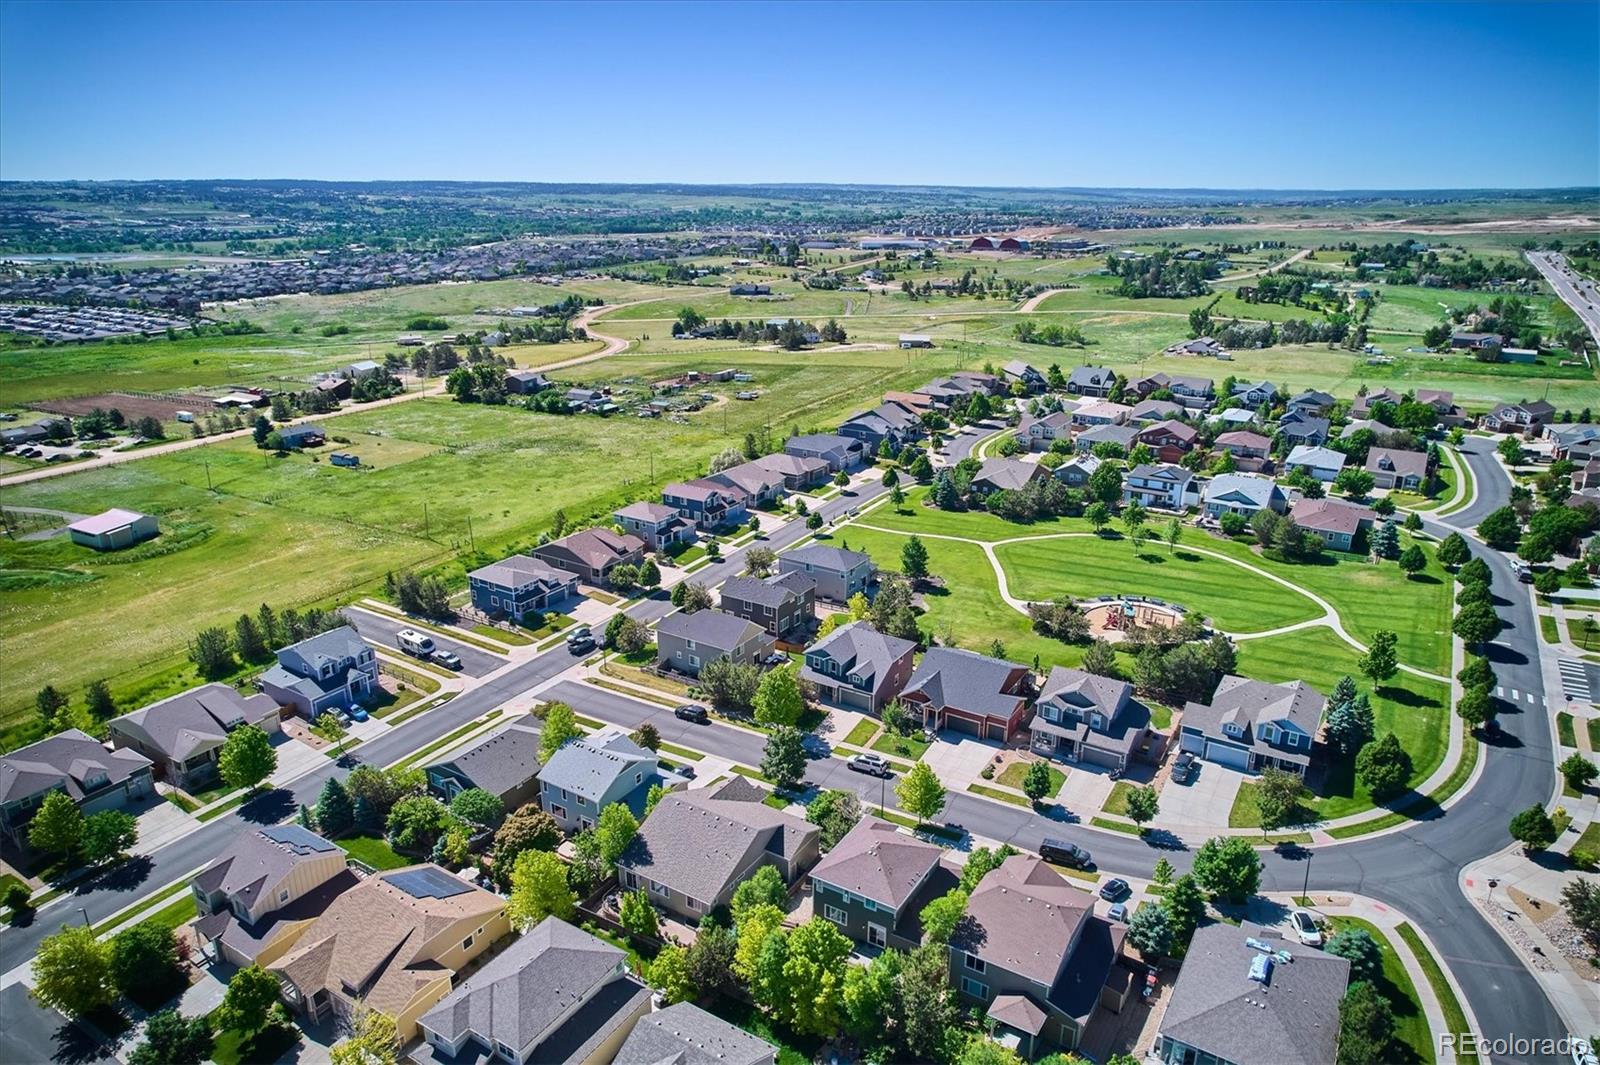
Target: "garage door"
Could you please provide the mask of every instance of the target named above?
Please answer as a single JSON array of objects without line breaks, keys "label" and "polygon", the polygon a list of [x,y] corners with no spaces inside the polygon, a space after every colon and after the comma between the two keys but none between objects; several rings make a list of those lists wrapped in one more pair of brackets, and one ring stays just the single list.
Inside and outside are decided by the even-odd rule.
[{"label": "garage door", "polygon": [[943,726],[949,730],[975,736],[982,736],[982,727],[980,723],[957,713],[947,711],[944,717]]},{"label": "garage door", "polygon": [[1205,756],[1207,760],[1239,769],[1244,769],[1248,766],[1248,750],[1212,742],[1208,742],[1206,749]]}]

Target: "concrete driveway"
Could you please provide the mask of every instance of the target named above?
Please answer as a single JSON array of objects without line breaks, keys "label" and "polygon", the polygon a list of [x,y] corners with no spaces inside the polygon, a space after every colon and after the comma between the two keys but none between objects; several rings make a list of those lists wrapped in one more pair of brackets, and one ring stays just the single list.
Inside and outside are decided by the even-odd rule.
[{"label": "concrete driveway", "polygon": [[1160,811],[1153,824],[1159,827],[1200,827],[1209,829],[1227,826],[1230,812],[1241,784],[1251,778],[1249,774],[1210,761],[1198,761],[1196,772],[1188,784],[1179,784],[1169,779],[1160,794]]},{"label": "concrete driveway", "polygon": [[965,790],[968,784],[980,780],[980,773],[1002,749],[999,744],[947,730],[938,735],[937,739],[928,749],[922,759],[934,772],[947,789]]}]

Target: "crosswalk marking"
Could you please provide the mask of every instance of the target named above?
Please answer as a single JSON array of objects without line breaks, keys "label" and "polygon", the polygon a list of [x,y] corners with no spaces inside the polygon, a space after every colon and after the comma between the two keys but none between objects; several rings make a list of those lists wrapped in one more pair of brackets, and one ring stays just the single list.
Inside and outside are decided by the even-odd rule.
[{"label": "crosswalk marking", "polygon": [[1558,664],[1563,687],[1568,698],[1588,702],[1593,701],[1593,693],[1588,671],[1583,663],[1569,659],[1560,659]]}]

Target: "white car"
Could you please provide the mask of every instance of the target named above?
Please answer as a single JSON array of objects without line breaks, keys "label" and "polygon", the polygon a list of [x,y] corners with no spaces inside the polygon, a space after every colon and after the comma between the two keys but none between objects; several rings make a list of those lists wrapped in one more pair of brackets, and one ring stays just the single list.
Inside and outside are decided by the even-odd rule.
[{"label": "white car", "polygon": [[1304,910],[1295,910],[1291,915],[1290,922],[1294,932],[1302,944],[1314,947],[1322,947],[1324,940],[1323,935],[1311,914]]}]

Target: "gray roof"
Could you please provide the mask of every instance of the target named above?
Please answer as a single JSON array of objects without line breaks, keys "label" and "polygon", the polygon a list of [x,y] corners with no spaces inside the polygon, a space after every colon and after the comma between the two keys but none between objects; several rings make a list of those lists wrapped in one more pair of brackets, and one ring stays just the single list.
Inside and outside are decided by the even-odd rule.
[{"label": "gray roof", "polygon": [[1071,884],[1035,854],[1015,854],[984,877],[970,897],[966,913],[950,942],[953,949],[973,954],[990,964],[1050,988],[1063,968],[1081,923],[1093,916],[1093,896]]},{"label": "gray roof", "polygon": [[270,697],[260,693],[247,697],[225,684],[209,683],[149,705],[114,719],[110,724],[112,729],[135,738],[175,761],[183,761],[197,752],[222,744],[232,728],[245,723],[253,723],[277,711],[277,703]]},{"label": "gray roof", "polygon": [[637,501],[614,512],[616,518],[630,518],[643,522],[655,524],[678,517],[678,513],[675,509],[664,504],[651,501]]},{"label": "gray roof", "polygon": [[846,573],[863,564],[870,564],[871,558],[867,553],[813,543],[780,556],[780,563],[790,562],[809,566],[831,572]]},{"label": "gray roof", "polygon": [[[807,650],[807,654],[822,654],[839,663],[841,676],[855,675],[868,679],[875,688],[897,661],[917,647],[914,642],[880,633],[864,621],[855,621],[838,628]],[[810,671],[808,666],[801,675],[808,679],[829,679]]]},{"label": "gray roof", "polygon": [[535,585],[558,587],[570,584],[575,580],[575,576],[569,572],[557,569],[524,554],[516,554],[470,572],[468,576],[500,587],[520,589]]},{"label": "gray roof", "polygon": [[1168,463],[1146,463],[1134,467],[1127,472],[1128,481],[1133,479],[1152,480],[1177,484],[1186,484],[1194,478],[1193,472],[1181,466]]},{"label": "gray roof", "polygon": [[1330,448],[1301,444],[1292,448],[1286,460],[1286,465],[1291,466],[1304,464],[1322,468],[1342,469],[1347,460],[1347,456]]},{"label": "gray roof", "polygon": [[[61,788],[76,802],[90,793],[122,782],[153,765],[148,758],[131,749],[109,750],[103,744],[79,729],[70,729],[0,757],[0,803],[41,793],[52,788]],[[103,784],[89,782],[103,773],[107,779]]]},{"label": "gray roof", "polygon": [[1223,474],[1212,479],[1205,488],[1204,498],[1207,503],[1231,496],[1242,498],[1259,507],[1268,507],[1273,499],[1283,496],[1281,490],[1273,480],[1263,477],[1240,474]]},{"label": "gray roof", "polygon": [[1180,404],[1169,400],[1145,399],[1134,405],[1129,416],[1132,421],[1142,421],[1163,420],[1182,413],[1184,409]]},{"label": "gray roof", "polygon": [[1406,476],[1425,477],[1428,458],[1426,452],[1380,448],[1373,448],[1369,451],[1366,469],[1372,472],[1393,472]]},{"label": "gray roof", "polygon": [[538,774],[540,742],[538,729],[528,725],[514,723],[498,731],[464,751],[429,763],[428,767],[449,767],[479,788],[501,797],[524,785]]},{"label": "gray roof", "polygon": [[1304,416],[1293,420],[1287,419],[1282,420],[1279,427],[1286,437],[1295,438],[1311,438],[1319,436],[1326,438],[1330,430],[1331,424],[1327,418]]},{"label": "gray roof", "polygon": [[1119,679],[1100,676],[1078,669],[1053,665],[1039,696],[1039,700],[1055,699],[1072,706],[1100,710],[1109,719],[1113,718],[1131,695],[1133,686]]},{"label": "gray roof", "polygon": [[979,471],[972,479],[974,484],[982,483],[987,484],[998,490],[1020,490],[1037,478],[1048,476],[1048,470],[1035,463],[1025,462],[1015,458],[995,457],[984,461]]},{"label": "gray roof", "polygon": [[[1161,1034],[1238,1065],[1320,1065],[1336,1060],[1340,1024],[1339,1003],[1348,985],[1351,964],[1346,959],[1298,944],[1286,944],[1276,933],[1248,922],[1236,927],[1220,922],[1197,928],[1160,1024]],[[1248,978],[1252,962],[1261,952],[1246,944],[1249,937],[1292,952],[1293,962],[1273,965],[1268,979],[1262,983]]]},{"label": "gray roof", "polygon": [[861,442],[856,439],[835,434],[803,434],[787,439],[785,446],[786,451],[792,447],[811,452],[825,452],[835,450],[861,450]]},{"label": "gray roof", "polygon": [[580,531],[543,545],[540,550],[553,550],[570,554],[589,568],[598,570],[635,552],[642,551],[644,544],[640,538],[631,534],[618,535],[608,528],[597,527]]},{"label": "gray roof", "polygon": [[738,601],[776,608],[803,596],[807,583],[813,590],[816,582],[802,573],[790,572],[777,574],[762,578],[743,576],[730,578],[721,586],[720,595],[723,602],[731,598]]},{"label": "gray roof", "polygon": [[1131,444],[1140,431],[1140,427],[1128,425],[1103,424],[1089,426],[1074,438],[1079,445],[1087,444],[1091,445],[1102,442],[1113,442],[1125,447]]},{"label": "gray roof", "polygon": [[751,460],[755,465],[786,476],[811,476],[826,469],[826,461],[819,458],[791,455],[784,453],[774,453]]},{"label": "gray roof", "polygon": [[368,649],[357,631],[349,625],[343,625],[300,641],[276,652],[280,665],[297,675],[316,675],[325,662],[337,665],[348,659],[357,657]]},{"label": "gray roof", "polygon": [[1068,376],[1068,385],[1099,387],[1106,387],[1113,383],[1115,378],[1115,372],[1109,368],[1086,366],[1074,367]]},{"label": "gray roof", "polygon": [[791,860],[808,840],[820,834],[819,827],[747,797],[735,798],[703,789],[664,796],[640,827],[639,832],[622,855],[619,864],[710,906],[737,885],[737,877],[753,872],[752,865],[763,852]]},{"label": "gray roof", "polygon": [[640,747],[619,729],[606,729],[592,735],[581,737],[566,744],[553,754],[539,774],[542,785],[568,790],[594,802],[602,798],[617,779],[630,770],[656,761],[654,754]]},{"label": "gray roof", "polygon": [[1027,669],[1021,665],[957,648],[935,647],[928,650],[909,680],[903,695],[920,694],[935,708],[950,707],[1001,718],[1009,718],[1022,694],[1009,694],[1002,689],[1013,671]]},{"label": "gray roof", "polygon": [[1010,360],[1001,369],[1001,375],[1021,378],[1031,376],[1043,377],[1042,372],[1023,360]]},{"label": "gray roof", "polygon": [[626,955],[623,951],[555,917],[549,917],[517,939],[418,1019],[421,1025],[453,1042],[467,1031],[487,1043],[501,1042],[521,1051],[545,1035],[570,1012],[576,1009],[604,983],[625,972]]},{"label": "gray roof", "polygon": [[812,878],[891,907],[895,912],[912,897],[918,887],[938,863],[943,853],[942,848],[901,831],[893,824],[869,815],[862,818],[811,871]]},{"label": "gray roof", "polygon": [[[1181,726],[1184,730],[1195,729],[1209,736],[1222,737],[1245,744],[1275,757],[1309,762],[1309,747],[1299,754],[1266,743],[1259,737],[1259,726],[1285,720],[1313,739],[1317,736],[1326,700],[1323,695],[1301,680],[1278,684],[1228,674],[1221,681],[1209,705],[1192,702],[1185,705]],[[1226,723],[1244,727],[1241,737],[1226,736],[1222,729]]]},{"label": "gray roof", "polygon": [[731,651],[765,631],[760,625],[748,619],[713,609],[704,609],[691,613],[680,611],[663,618],[657,625],[658,635],[670,635],[723,651]]},{"label": "gray roof", "polygon": [[639,1021],[613,1060],[613,1065],[770,1065],[776,1058],[777,1048],[691,1003],[679,1003],[646,1016]]},{"label": "gray roof", "polygon": [[194,877],[193,884],[207,894],[219,891],[230,899],[238,898],[249,910],[264,893],[269,892],[298,865],[338,851],[334,844],[297,824],[245,830],[223,854]]}]

